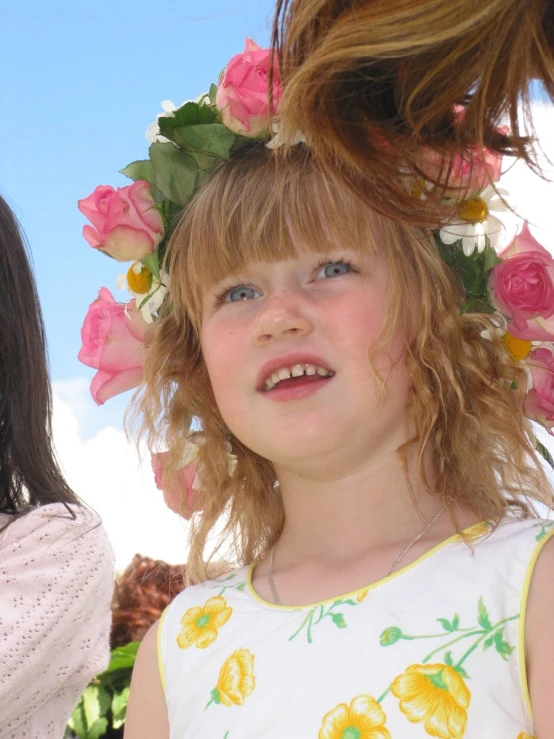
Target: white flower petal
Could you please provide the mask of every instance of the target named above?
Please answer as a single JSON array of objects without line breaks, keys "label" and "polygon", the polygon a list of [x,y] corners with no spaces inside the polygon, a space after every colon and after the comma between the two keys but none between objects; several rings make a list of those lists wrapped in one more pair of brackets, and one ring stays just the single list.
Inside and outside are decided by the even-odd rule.
[{"label": "white flower petal", "polygon": [[165,115],[165,117],[174,117],[174,111],[177,110],[177,106],[170,100],[166,100],[161,102],[161,106],[165,114],[161,114],[158,117]]},{"label": "white flower petal", "polygon": [[116,281],[116,285],[117,289],[122,291],[129,290],[129,288],[126,274],[121,274],[117,276]]},{"label": "white flower petal", "polygon": [[157,121],[150,124],[147,129],[145,135],[149,142],[152,143],[156,142],[158,140],[160,131]]}]

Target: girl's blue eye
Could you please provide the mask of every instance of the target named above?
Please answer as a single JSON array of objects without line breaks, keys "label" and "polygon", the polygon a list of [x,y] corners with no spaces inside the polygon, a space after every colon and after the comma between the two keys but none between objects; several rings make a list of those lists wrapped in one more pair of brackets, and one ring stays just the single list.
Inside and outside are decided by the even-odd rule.
[{"label": "girl's blue eye", "polygon": [[354,271],[351,265],[342,261],[337,262],[332,262],[321,265],[320,269],[318,273],[318,277],[322,277],[329,278],[337,277],[348,273]]},{"label": "girl's blue eye", "polygon": [[251,286],[247,285],[240,285],[228,291],[223,298],[223,302],[235,302],[245,300],[249,300],[254,298],[258,296],[257,290]]}]

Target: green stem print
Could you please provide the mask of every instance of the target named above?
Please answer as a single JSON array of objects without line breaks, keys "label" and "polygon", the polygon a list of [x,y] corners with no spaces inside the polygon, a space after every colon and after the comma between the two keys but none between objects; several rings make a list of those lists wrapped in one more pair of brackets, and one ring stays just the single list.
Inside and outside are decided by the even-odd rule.
[{"label": "green stem print", "polygon": [[540,530],[536,537],[536,541],[539,542],[543,540],[546,536],[549,530],[554,527],[554,521],[550,521],[546,522],[541,522],[535,525],[534,528],[540,528]]},{"label": "green stem print", "polygon": [[[447,639],[427,654],[422,660],[422,664],[427,664],[439,653],[444,652],[443,660],[445,664],[451,666],[464,678],[470,678],[462,664],[482,645],[484,651],[493,646],[504,660],[508,660],[514,649],[504,638],[504,628],[506,624],[520,618],[519,614],[500,620],[493,624],[482,597],[478,603],[478,612],[477,625],[467,628],[461,628],[459,616],[455,615],[451,622],[444,618],[437,619],[444,629],[441,634],[415,635],[405,634],[400,628],[393,626],[384,630],[380,637],[381,646],[390,646],[402,640],[429,639]],[[452,654],[452,647],[468,639],[472,640],[471,644],[455,663]],[[390,692],[390,686],[378,700],[380,701]]]},{"label": "green stem print", "polygon": [[342,612],[335,611],[336,608],[346,605],[355,606],[359,604],[356,600],[350,599],[340,599],[334,602],[327,608],[323,605],[316,606],[309,611],[295,633],[288,638],[290,642],[301,633],[305,628],[308,643],[312,644],[313,640],[312,629],[319,624],[326,618],[330,618],[337,628],[343,629],[347,627],[347,623]]}]

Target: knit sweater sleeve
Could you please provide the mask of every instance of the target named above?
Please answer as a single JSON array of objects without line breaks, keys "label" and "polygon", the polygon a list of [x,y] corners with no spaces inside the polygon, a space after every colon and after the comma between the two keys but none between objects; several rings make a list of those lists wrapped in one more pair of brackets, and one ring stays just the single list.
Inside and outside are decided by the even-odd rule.
[{"label": "knit sweater sleeve", "polygon": [[75,507],[76,519],[72,518],[63,505],[53,504],[36,509],[11,523],[0,535],[0,734],[6,729],[12,733],[42,707],[51,701],[63,705],[64,691],[79,693],[93,676],[106,668],[109,654],[110,605],[113,587],[113,555],[104,530],[96,516],[85,509]]}]

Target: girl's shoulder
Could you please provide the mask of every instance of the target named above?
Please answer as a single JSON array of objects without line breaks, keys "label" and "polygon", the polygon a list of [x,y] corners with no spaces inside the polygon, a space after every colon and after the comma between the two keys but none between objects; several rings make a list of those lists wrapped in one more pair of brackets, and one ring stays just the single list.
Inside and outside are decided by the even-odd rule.
[{"label": "girl's shoulder", "polygon": [[74,505],[65,506],[61,502],[33,508],[11,520],[10,516],[4,514],[0,516],[0,558],[2,569],[9,581],[17,579],[21,586],[25,584],[32,589],[39,586],[40,582],[55,584],[57,589],[78,590],[84,581],[112,597],[114,562],[113,551],[104,528],[98,515],[85,507]]},{"label": "girl's shoulder", "polygon": [[207,580],[201,583],[189,586],[176,596],[164,613],[164,617],[171,611],[181,612],[184,608],[197,607],[204,607],[207,602],[209,608],[212,604],[216,604],[221,600],[237,602],[241,598],[247,587],[249,567],[245,566],[224,573],[215,578]]}]

